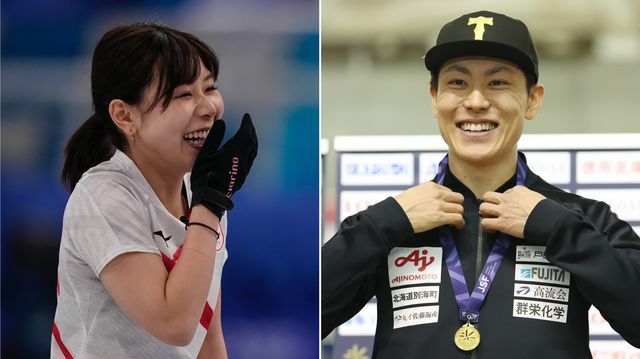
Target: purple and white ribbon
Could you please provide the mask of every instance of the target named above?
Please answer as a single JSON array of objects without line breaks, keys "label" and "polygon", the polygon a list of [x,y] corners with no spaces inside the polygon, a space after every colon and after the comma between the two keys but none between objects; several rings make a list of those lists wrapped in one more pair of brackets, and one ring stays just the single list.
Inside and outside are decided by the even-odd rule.
[{"label": "purple and white ribbon", "polygon": [[[504,256],[510,245],[511,239],[509,235],[500,233],[491,251],[473,290],[470,296],[469,295],[464,275],[451,230],[448,226],[443,226],[439,228],[440,240],[452,285],[457,303],[460,310],[460,320],[466,322],[477,323],[479,318],[479,311],[488,292]],[[519,156],[517,164],[516,175],[517,185],[524,185],[526,176],[527,165]],[[443,185],[447,167],[448,167],[448,154],[439,163],[439,168],[436,180],[438,184]]]}]

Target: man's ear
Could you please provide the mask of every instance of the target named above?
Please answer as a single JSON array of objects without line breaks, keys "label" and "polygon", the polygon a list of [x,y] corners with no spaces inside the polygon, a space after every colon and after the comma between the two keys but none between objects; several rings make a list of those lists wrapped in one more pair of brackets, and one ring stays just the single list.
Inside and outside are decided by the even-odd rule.
[{"label": "man's ear", "polygon": [[109,108],[108,108],[111,119],[114,123],[122,132],[126,136],[134,135],[137,131],[136,126],[136,115],[134,112],[135,106],[131,106],[127,104],[122,100],[118,99],[113,99],[109,104]]},{"label": "man's ear", "polygon": [[541,84],[536,84],[531,87],[528,96],[527,107],[525,113],[525,118],[528,120],[532,120],[536,116],[539,111],[543,101],[544,95],[544,86]]},{"label": "man's ear", "polygon": [[439,118],[436,103],[437,105],[437,88],[435,88],[432,84],[429,86],[429,90],[431,95],[431,99],[432,101],[431,106],[432,112],[435,118]]}]

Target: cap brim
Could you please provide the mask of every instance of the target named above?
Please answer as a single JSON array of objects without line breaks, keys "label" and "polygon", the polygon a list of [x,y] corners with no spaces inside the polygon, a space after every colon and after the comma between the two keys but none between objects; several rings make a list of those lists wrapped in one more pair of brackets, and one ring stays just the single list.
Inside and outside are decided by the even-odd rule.
[{"label": "cap brim", "polygon": [[425,65],[427,69],[433,72],[437,72],[444,63],[454,58],[472,56],[479,56],[503,59],[518,65],[523,71],[532,74],[537,83],[538,75],[530,59],[527,55],[515,48],[501,43],[497,43],[489,41],[469,40],[467,41],[459,41],[447,43],[435,46],[428,51],[425,56]]}]

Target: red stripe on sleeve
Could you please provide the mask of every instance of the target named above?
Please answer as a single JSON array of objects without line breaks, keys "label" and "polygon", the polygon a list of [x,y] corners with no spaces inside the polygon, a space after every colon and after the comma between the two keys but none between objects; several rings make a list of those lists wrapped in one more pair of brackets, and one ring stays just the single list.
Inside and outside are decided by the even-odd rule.
[{"label": "red stripe on sleeve", "polygon": [[52,332],[55,339],[61,351],[66,359],[73,359],[73,357],[67,348],[64,344],[61,338],[59,331],[55,322],[53,324]]},{"label": "red stripe on sleeve", "polygon": [[173,258],[174,262],[177,262],[181,254],[183,247],[183,245],[179,246],[175,252],[174,251]]},{"label": "red stripe on sleeve", "polygon": [[173,259],[169,258],[167,255],[162,252],[161,253],[163,262],[168,272],[170,272],[177,262],[182,251],[182,245],[174,252],[173,257]]},{"label": "red stripe on sleeve", "polygon": [[208,330],[212,319],[213,313],[213,311],[211,307],[208,302],[205,305],[203,312],[200,319],[200,324],[207,330]]},{"label": "red stripe on sleeve", "polygon": [[[176,263],[179,258],[183,248],[183,246],[180,246],[173,255],[173,259],[170,258],[165,254],[161,252],[162,257],[165,267],[169,273]],[[200,319],[200,323],[207,331],[213,316],[213,311],[211,307],[207,301]]]},{"label": "red stripe on sleeve", "polygon": [[163,262],[168,272],[170,272],[173,267],[174,267],[175,263],[173,260],[163,253],[161,252]]}]

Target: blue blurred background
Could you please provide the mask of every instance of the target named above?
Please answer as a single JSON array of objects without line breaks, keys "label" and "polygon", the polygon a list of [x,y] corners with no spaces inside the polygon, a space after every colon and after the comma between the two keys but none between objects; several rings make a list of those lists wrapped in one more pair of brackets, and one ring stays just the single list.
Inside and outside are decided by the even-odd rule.
[{"label": "blue blurred background", "polygon": [[93,48],[104,31],[115,25],[146,20],[156,20],[195,34],[211,45],[221,58],[222,65],[218,83],[224,97],[229,133],[234,133],[244,112],[252,114],[260,139],[260,151],[249,179],[236,198],[237,207],[230,215],[228,257],[223,276],[223,325],[230,358],[310,358],[318,356],[318,159],[318,48],[318,4],[316,0],[206,1],[182,0],[111,0],[95,2],[82,0],[3,0],[1,12],[1,134],[2,138],[1,201],[2,358],[36,358],[49,356],[51,328],[56,302],[55,287],[62,216],[68,195],[59,182],[63,145],[72,132],[91,114],[90,89],[90,61]]}]

